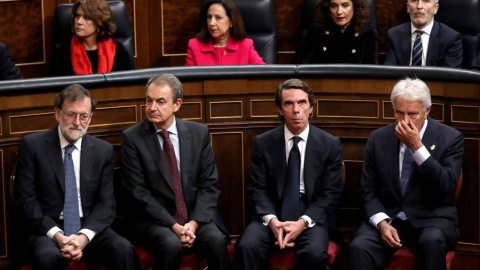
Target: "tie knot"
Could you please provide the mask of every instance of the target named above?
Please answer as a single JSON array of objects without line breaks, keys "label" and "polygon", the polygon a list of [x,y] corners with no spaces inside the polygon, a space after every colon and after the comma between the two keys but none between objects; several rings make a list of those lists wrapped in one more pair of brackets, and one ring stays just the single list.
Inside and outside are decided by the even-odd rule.
[{"label": "tie knot", "polygon": [[159,133],[160,135],[164,140],[169,139],[169,131],[165,130],[161,130]]},{"label": "tie knot", "polygon": [[301,139],[299,136],[295,136],[291,139],[293,139],[294,146],[298,145],[298,144]]},{"label": "tie knot", "polygon": [[417,33],[417,37],[421,36],[424,32],[425,31],[419,30],[414,31]]},{"label": "tie knot", "polygon": [[75,145],[70,144],[66,146],[65,149],[65,154],[67,155],[71,155],[74,149],[75,149]]}]

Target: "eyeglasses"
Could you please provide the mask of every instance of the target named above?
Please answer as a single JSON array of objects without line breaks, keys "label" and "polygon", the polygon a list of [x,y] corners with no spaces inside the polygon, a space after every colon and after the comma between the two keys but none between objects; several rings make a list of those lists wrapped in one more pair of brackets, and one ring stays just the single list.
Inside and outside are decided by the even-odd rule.
[{"label": "eyeglasses", "polygon": [[88,113],[79,114],[71,113],[67,113],[61,109],[61,110],[63,114],[68,120],[72,121],[76,120],[77,116],[79,117],[80,121],[85,122],[86,122],[91,118],[92,114],[93,113],[87,114]]}]

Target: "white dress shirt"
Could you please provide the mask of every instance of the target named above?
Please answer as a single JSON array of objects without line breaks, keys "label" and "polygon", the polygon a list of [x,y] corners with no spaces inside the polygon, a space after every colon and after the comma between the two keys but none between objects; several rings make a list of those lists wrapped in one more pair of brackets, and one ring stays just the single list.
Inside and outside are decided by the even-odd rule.
[{"label": "white dress shirt", "polygon": [[[424,145],[413,153],[413,158],[419,167],[426,159],[430,157],[430,154]],[[372,225],[376,228],[382,220],[386,220],[391,225],[392,220],[387,214],[383,212],[379,212],[379,213],[372,215],[369,220]],[[407,146],[402,142],[400,142],[399,161],[399,178],[400,178],[402,170],[403,165],[403,161],[405,150]],[[420,132],[420,138],[422,139],[429,121],[426,119],[422,128]]]},{"label": "white dress shirt", "polygon": [[[301,139],[298,144],[299,149],[301,158],[300,171],[300,193],[305,193],[304,176],[304,171],[305,153],[307,142],[309,131],[309,124],[306,128],[302,133],[298,135]],[[286,158],[288,164],[288,159],[291,149],[293,146],[293,138],[295,135],[291,133],[284,124],[284,129],[286,156]],[[278,218],[272,214],[268,214],[263,216],[262,215],[263,225],[267,226],[272,218]],[[306,219],[309,224],[309,227],[312,227],[317,223],[308,216],[304,215],[300,218]]]}]

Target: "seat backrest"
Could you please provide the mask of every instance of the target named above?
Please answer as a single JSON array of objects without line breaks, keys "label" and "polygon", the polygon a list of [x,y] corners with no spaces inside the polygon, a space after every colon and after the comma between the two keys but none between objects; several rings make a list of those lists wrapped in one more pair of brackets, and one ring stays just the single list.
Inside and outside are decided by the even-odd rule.
[{"label": "seat backrest", "polygon": [[[134,42],[126,5],[123,1],[108,1],[108,3],[112,12],[112,22],[116,25],[117,29],[113,37],[116,42],[121,43],[126,47],[130,54],[132,63],[133,63],[134,47]],[[70,42],[72,37],[71,25],[72,19],[71,11],[73,4],[61,4],[56,6],[54,13],[54,20],[52,50],[52,54],[55,54],[58,49],[63,45]]]},{"label": "seat backrest", "polygon": [[443,23],[462,34],[463,50],[463,61],[462,68],[470,69],[477,60],[480,43],[480,0],[443,0],[439,2],[439,8],[435,16],[435,20]]},{"label": "seat backrest", "polygon": [[[315,5],[318,0],[304,0],[303,4],[301,22],[301,35],[302,41],[305,36],[309,28],[314,21],[315,15],[316,10]],[[375,0],[367,0],[367,4],[369,9],[369,21],[367,25],[373,29],[377,29],[377,21],[375,4]]]},{"label": "seat backrest", "polygon": [[[252,39],[254,44],[255,49],[266,64],[277,64],[277,28],[273,4],[272,0],[235,0],[236,3],[241,13],[245,28],[248,38]],[[202,5],[203,5],[206,0],[202,0]]]}]

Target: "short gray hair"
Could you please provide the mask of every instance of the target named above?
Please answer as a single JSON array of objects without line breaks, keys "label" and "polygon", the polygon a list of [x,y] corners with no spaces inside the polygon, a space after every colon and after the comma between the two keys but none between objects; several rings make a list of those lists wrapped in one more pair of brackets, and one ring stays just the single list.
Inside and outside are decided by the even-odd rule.
[{"label": "short gray hair", "polygon": [[149,87],[152,83],[155,85],[159,86],[164,85],[169,85],[172,90],[172,100],[174,104],[178,99],[183,99],[183,87],[180,81],[172,74],[165,73],[165,74],[158,75],[151,78],[147,82],[145,90],[147,91]]},{"label": "short gray hair", "polygon": [[391,94],[390,98],[394,109],[395,109],[395,97],[401,97],[406,100],[411,101],[421,101],[423,106],[423,110],[426,111],[432,106],[431,99],[430,91],[427,85],[421,80],[417,78],[408,78],[408,77],[399,81],[394,87]]}]

